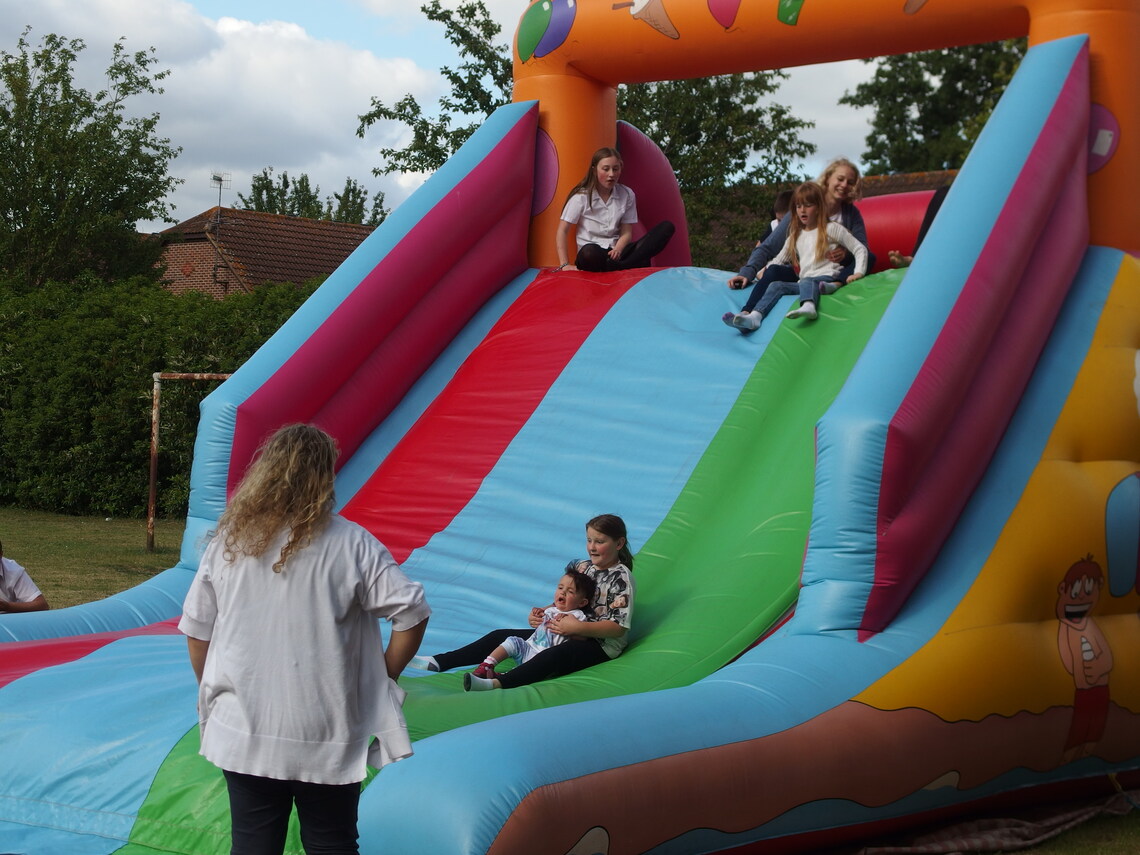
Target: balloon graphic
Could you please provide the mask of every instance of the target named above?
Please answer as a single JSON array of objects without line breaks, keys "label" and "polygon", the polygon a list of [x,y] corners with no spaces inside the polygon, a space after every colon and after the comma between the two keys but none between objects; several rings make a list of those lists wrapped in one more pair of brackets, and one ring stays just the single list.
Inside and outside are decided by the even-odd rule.
[{"label": "balloon graphic", "polygon": [[542,57],[556,49],[564,42],[573,24],[576,12],[576,0],[539,0],[527,8],[521,19],[517,36],[517,49],[521,61],[526,62],[532,57]]},{"label": "balloon graphic", "polygon": [[729,29],[733,24],[740,7],[741,0],[708,0],[708,7],[710,12],[716,21],[725,29]]}]

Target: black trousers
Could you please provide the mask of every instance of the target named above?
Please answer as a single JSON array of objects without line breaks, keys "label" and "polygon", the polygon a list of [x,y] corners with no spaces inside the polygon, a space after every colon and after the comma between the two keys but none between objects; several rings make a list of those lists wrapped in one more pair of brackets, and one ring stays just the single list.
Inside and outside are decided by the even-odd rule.
[{"label": "black trousers", "polygon": [[[498,677],[502,688],[513,688],[571,673],[608,661],[608,657],[597,640],[591,638],[583,639],[570,639],[540,652],[529,661]],[[534,628],[527,627],[522,629],[504,629],[496,630],[461,648],[433,656],[442,671],[460,667],[478,665],[509,636],[529,637]]]},{"label": "black trousers", "polygon": [[596,244],[586,244],[579,249],[575,261],[575,268],[590,272],[602,272],[624,270],[650,266],[652,260],[667,244],[676,230],[672,222],[663,221],[655,226],[639,239],[628,244],[617,261],[610,258],[608,254],[609,250]]},{"label": "black trousers", "polygon": [[231,855],[281,855],[285,847],[290,814],[295,802],[297,808],[302,844],[307,855],[355,855],[359,852],[357,822],[361,784],[331,785],[257,777],[223,770],[228,789],[232,822]]}]

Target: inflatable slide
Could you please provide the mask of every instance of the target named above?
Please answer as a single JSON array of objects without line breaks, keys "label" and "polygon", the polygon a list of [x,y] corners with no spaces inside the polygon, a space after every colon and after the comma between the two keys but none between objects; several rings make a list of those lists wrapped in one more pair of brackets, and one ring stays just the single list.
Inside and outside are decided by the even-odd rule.
[{"label": "inflatable slide", "polygon": [[[368,780],[360,807],[362,853],[673,853],[806,851],[1009,803],[1104,791],[1140,781],[1140,381],[1140,269],[1135,215],[1105,216],[1103,182],[1132,143],[1136,101],[1107,98],[1097,77],[1115,68],[1102,36],[990,4],[978,38],[1030,32],[1032,47],[947,197],[911,268],[869,276],[824,301],[818,322],[772,320],[748,337],[725,328],[719,317],[740,303],[724,272],[688,267],[687,257],[658,258],[669,266],[610,275],[549,271],[549,212],[577,176],[565,153],[618,139],[645,221],[679,214],[666,157],[628,125],[567,134],[565,113],[546,104],[591,83],[590,71],[545,81],[564,52],[628,37],[605,81],[662,73],[644,39],[679,50],[698,26],[716,25],[712,46],[774,35],[814,46],[797,61],[837,58],[817,36],[837,2],[567,4],[540,0],[526,9],[516,39],[517,102],[499,110],[445,166],[368,239],[276,335],[203,405],[192,479],[191,508],[180,564],[134,590],[72,610],[0,617],[0,717],[7,735],[0,791],[0,852],[150,855],[228,852],[226,791],[218,771],[197,754],[196,690],[176,620],[203,543],[260,440],[281,423],[311,420],[337,436],[342,452],[337,489],[341,512],[371,529],[425,588],[433,610],[425,651],[446,650],[492,627],[516,625],[583,547],[583,523],[597,512],[619,512],[629,524],[639,594],[631,645],[620,658],[574,675],[510,691],[464,694],[459,673],[404,673],[415,754]],[[865,15],[910,50],[955,37],[944,3],[871,3]],[[864,203],[873,252],[916,232],[924,198]],[[505,191],[499,176],[533,162],[534,178]],[[1131,42],[1140,43],[1140,5],[1125,2]]]}]

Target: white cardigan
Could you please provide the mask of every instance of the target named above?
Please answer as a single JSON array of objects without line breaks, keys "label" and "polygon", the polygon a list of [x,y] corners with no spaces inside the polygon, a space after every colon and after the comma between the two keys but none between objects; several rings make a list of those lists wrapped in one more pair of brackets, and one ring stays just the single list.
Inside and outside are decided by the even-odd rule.
[{"label": "white cardigan", "polygon": [[320,535],[290,558],[281,573],[272,572],[285,537],[284,532],[260,557],[225,560],[221,535],[210,542],[188,592],[179,629],[188,636],[210,642],[199,692],[201,754],[225,770],[263,777],[327,784],[346,784],[364,780],[367,765],[378,767],[413,753],[401,707],[405,693],[387,675],[378,617],[390,619],[395,630],[410,629],[431,615],[420,584],[409,580],[386,548],[365,529],[335,514]]}]

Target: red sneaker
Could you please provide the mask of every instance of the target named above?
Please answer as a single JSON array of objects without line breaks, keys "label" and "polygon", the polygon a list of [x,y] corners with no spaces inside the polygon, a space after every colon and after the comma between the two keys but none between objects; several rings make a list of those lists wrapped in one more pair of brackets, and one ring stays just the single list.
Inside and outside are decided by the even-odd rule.
[{"label": "red sneaker", "polygon": [[496,679],[498,676],[494,669],[494,667],[485,662],[479,665],[472,673],[477,677],[485,679]]}]

